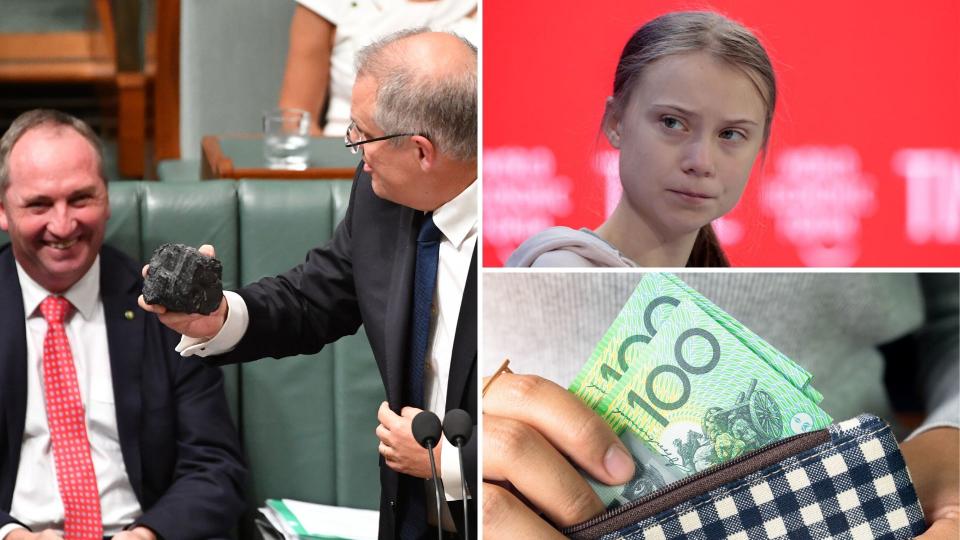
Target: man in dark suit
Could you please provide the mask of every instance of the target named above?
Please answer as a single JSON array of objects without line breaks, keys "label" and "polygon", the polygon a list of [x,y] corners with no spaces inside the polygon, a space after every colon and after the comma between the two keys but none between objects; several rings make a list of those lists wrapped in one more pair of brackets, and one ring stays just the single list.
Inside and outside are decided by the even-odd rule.
[{"label": "man in dark suit", "polygon": [[242,489],[246,474],[235,429],[229,416],[220,370],[186,360],[171,351],[178,337],[150,314],[135,308],[142,285],[137,262],[102,243],[110,210],[98,139],[88,126],[77,119],[56,111],[36,110],[20,115],[0,141],[0,228],[9,232],[11,243],[0,248],[0,503],[0,539],[57,538],[136,540],[225,538],[243,511]]},{"label": "man in dark suit", "polygon": [[[425,479],[430,478],[429,454],[412,439],[410,423],[423,408],[439,414],[458,407],[476,418],[476,271],[477,214],[476,109],[477,73],[476,48],[452,34],[409,31],[378,41],[359,53],[357,78],[352,97],[352,122],[347,134],[347,146],[362,153],[346,215],[328,245],[310,250],[304,263],[283,274],[225,294],[219,310],[208,316],[165,313],[162,307],[143,305],[161,314],[161,320],[185,336],[178,347],[184,354],[199,354],[218,364],[317,352],[324,345],[355,332],[363,323],[386,389],[387,402],[378,410],[381,463],[380,538],[419,538],[429,533],[426,509],[434,505]],[[447,504],[460,532],[464,532],[460,482],[476,493],[476,437],[471,438],[466,451],[466,479],[460,478],[457,452],[445,442],[433,451],[440,462]],[[476,506],[471,497],[469,504],[471,537],[475,538]]]}]

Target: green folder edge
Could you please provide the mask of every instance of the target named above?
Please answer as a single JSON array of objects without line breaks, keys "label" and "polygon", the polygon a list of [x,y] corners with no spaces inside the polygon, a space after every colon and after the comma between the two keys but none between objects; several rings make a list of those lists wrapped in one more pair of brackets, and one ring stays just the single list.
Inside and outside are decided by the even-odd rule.
[{"label": "green folder edge", "polygon": [[282,519],[290,526],[297,535],[306,538],[320,540],[350,540],[339,536],[324,536],[312,535],[307,532],[296,517],[286,506],[281,500],[273,499],[267,499],[266,504],[279,514]]}]

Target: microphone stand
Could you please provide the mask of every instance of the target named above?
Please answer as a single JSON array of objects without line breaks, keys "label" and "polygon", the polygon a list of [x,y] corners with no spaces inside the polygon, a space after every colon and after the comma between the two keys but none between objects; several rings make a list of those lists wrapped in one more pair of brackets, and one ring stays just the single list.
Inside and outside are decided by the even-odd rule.
[{"label": "microphone stand", "polygon": [[464,440],[461,436],[457,438],[457,443],[461,480],[461,490],[463,506],[464,530],[464,540],[469,540],[469,520],[467,494],[467,478],[465,472],[463,458],[463,446]]},{"label": "microphone stand", "polygon": [[428,449],[429,458],[431,467],[432,477],[436,493],[437,519],[437,528],[438,540],[443,540],[442,529],[442,520],[441,501],[445,501],[441,491],[436,469],[435,460],[433,453],[433,447],[435,447],[436,443],[433,439],[428,439],[428,443],[433,443]]},{"label": "microphone stand", "polygon": [[432,478],[436,492],[437,518],[437,528],[438,540],[442,540],[442,515],[441,502],[445,502],[440,487],[433,450],[439,442],[442,431],[442,426],[438,417],[432,412],[425,410],[417,414],[412,421],[411,429],[414,439],[428,451]]},{"label": "microphone stand", "polygon": [[461,482],[461,493],[463,504],[463,540],[469,540],[469,508],[467,495],[468,491],[468,479],[465,473],[463,447],[473,434],[472,421],[468,412],[460,409],[447,410],[443,423],[443,431],[449,442],[457,448],[458,452]]}]

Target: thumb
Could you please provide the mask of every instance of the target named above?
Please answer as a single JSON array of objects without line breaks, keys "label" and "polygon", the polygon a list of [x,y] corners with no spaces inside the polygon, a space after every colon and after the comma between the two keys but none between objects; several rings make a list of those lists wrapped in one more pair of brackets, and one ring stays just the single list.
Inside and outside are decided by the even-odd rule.
[{"label": "thumb", "polygon": [[205,244],[200,246],[198,250],[200,253],[209,257],[215,257],[215,250],[213,246],[208,244]]}]

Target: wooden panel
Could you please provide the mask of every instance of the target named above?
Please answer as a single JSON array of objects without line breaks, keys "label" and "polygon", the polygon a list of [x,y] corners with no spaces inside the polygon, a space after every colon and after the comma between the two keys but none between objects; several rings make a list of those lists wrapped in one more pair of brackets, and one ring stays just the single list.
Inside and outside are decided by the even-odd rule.
[{"label": "wooden panel", "polygon": [[156,73],[157,65],[156,53],[157,55],[157,34],[155,30],[149,30],[145,36],[144,49],[144,66],[143,70],[151,81]]},{"label": "wooden panel", "polygon": [[118,124],[117,136],[118,158],[118,170],[121,176],[139,178],[144,177],[146,150],[146,104],[147,78],[143,71],[141,52],[143,48],[140,36],[140,2],[131,2],[121,1],[113,3],[113,12],[111,13],[109,0],[97,0],[97,6],[105,36],[113,35],[116,53],[118,104],[117,114]]},{"label": "wooden panel", "polygon": [[201,164],[201,179],[215,179],[230,175],[233,171],[233,165],[232,160],[224,154],[219,143],[219,139],[215,136],[204,136],[201,143],[201,151],[202,155]]},{"label": "wooden panel", "polygon": [[180,31],[180,0],[156,0],[157,11],[156,16],[156,71],[154,81],[154,139],[155,149],[154,153],[156,161],[180,158],[179,124],[179,113]]},{"label": "wooden panel", "polygon": [[[319,168],[309,168],[302,170],[270,169],[266,167],[246,168],[238,168],[232,159],[223,150],[218,136],[214,135],[203,136],[201,144],[201,179],[223,179],[236,180],[252,178],[258,179],[295,180],[340,180],[353,178],[356,171],[356,166],[335,168],[331,167]],[[262,134],[229,134],[233,138],[244,138],[257,139],[262,138]]]},{"label": "wooden panel", "polygon": [[108,45],[103,35],[95,31],[74,31],[72,32],[46,33],[18,33],[0,34],[0,62],[19,62],[35,60],[55,61],[98,60],[111,61],[112,45]]},{"label": "wooden panel", "polygon": [[146,78],[144,74],[139,72],[117,74],[118,104],[118,168],[121,176],[139,178],[144,175],[145,162],[146,112]]},{"label": "wooden panel", "polygon": [[97,30],[47,33],[18,33],[0,34],[0,82],[108,82],[116,73],[116,67],[113,18],[108,0],[94,0],[99,26]]},{"label": "wooden panel", "polygon": [[[115,1],[117,13],[113,11],[110,0],[87,0],[93,5],[97,19],[97,29],[86,31],[0,34],[0,82],[13,83],[92,83],[100,86],[111,94],[115,86],[117,99],[117,128],[118,170],[122,177],[142,177],[145,169],[146,143],[146,102],[147,80],[141,61],[140,24],[140,2]],[[104,105],[110,101],[112,97],[103,100]],[[118,61],[117,51],[122,53]]]},{"label": "wooden panel", "polygon": [[64,62],[0,63],[0,82],[20,82],[25,83],[44,82],[107,82],[112,80],[115,74],[112,62],[92,62],[77,61],[68,63]]},{"label": "wooden panel", "polygon": [[141,35],[140,20],[141,2],[124,2],[115,2],[115,11],[114,15],[115,25],[117,68],[118,72],[142,72],[143,64],[142,56],[143,46]]},{"label": "wooden panel", "polygon": [[[95,0],[95,6],[100,27],[100,34],[105,44],[107,55],[114,60],[114,65],[116,65],[116,38],[114,26],[114,19],[111,7],[110,0]],[[120,0],[122,4],[131,3]]]}]

